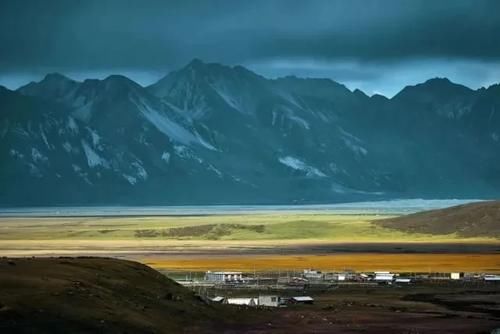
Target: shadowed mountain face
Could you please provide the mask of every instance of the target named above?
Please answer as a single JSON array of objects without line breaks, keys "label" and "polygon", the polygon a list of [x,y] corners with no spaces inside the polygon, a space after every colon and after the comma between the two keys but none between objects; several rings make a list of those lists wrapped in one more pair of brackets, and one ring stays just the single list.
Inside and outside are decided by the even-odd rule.
[{"label": "shadowed mountain face", "polygon": [[74,81],[58,74],[49,74],[39,83],[31,83],[15,91],[0,88],[0,205],[113,204],[197,204],[329,202],[409,197],[490,197],[499,195],[500,181],[500,85],[474,91],[444,79],[435,79],[404,89],[392,99],[379,96],[369,97],[359,90],[352,92],[342,85],[327,79],[303,79],[292,77],[268,80],[240,66],[231,67],[194,60],[184,68],[169,74],[152,86],[142,87],[125,77],[116,75],[102,80]]}]

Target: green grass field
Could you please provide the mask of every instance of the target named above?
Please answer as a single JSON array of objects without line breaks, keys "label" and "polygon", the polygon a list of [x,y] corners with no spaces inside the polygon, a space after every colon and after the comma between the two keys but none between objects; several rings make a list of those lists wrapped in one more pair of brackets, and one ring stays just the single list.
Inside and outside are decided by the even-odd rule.
[{"label": "green grass field", "polygon": [[289,241],[298,240],[305,241],[354,242],[416,242],[493,241],[498,239],[480,238],[464,238],[451,234],[442,235],[420,234],[412,234],[382,227],[372,223],[372,221],[390,216],[346,214],[339,215],[327,214],[291,214],[219,215],[209,216],[143,217],[82,217],[60,218],[0,218],[0,240],[114,240],[146,240],[214,241]]}]

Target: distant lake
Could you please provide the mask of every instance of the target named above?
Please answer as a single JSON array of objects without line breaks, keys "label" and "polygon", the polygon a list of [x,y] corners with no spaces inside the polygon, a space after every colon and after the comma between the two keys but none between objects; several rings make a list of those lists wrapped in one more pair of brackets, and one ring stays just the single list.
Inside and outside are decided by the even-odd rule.
[{"label": "distant lake", "polygon": [[203,215],[234,214],[277,213],[306,213],[369,214],[407,214],[426,210],[437,209],[474,202],[481,201],[476,199],[459,200],[459,199],[434,200],[414,199],[406,199],[402,200],[377,201],[311,205],[214,205],[192,206],[105,206],[73,207],[37,207],[15,208],[0,208],[0,216],[45,216],[49,217],[66,216],[136,216]]}]

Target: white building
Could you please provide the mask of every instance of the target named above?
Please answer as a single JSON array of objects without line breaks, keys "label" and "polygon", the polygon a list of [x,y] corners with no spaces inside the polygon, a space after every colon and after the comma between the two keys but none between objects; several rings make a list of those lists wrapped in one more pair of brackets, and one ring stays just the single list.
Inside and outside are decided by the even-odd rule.
[{"label": "white building", "polygon": [[500,282],[500,275],[484,275],[484,280],[487,281],[496,281]]},{"label": "white building", "polygon": [[209,299],[212,300],[210,301],[217,303],[221,303],[226,299],[222,296],[217,296]]},{"label": "white building", "polygon": [[312,297],[308,296],[296,296],[291,298],[291,302],[299,304],[313,304],[314,300]]},{"label": "white building", "polygon": [[346,274],[342,274],[340,273],[338,274],[337,275],[337,281],[345,281],[346,279]]},{"label": "white building", "polygon": [[253,306],[257,306],[259,301],[258,302],[258,298],[227,298],[226,300],[225,298],[225,303],[233,305]]},{"label": "white building", "polygon": [[303,272],[303,277],[307,279],[318,279],[318,280],[323,278],[323,273],[320,271],[312,269],[305,269]]},{"label": "white building", "polygon": [[450,278],[453,280],[460,280],[461,276],[462,276],[461,273],[457,272],[453,272],[450,274]]},{"label": "white building", "polygon": [[205,276],[205,280],[212,282],[238,282],[243,280],[242,272],[215,272],[207,271]]},{"label": "white building", "polygon": [[280,301],[278,296],[259,296],[258,299],[258,304],[259,306],[274,307],[278,307]]},{"label": "white building", "polygon": [[393,281],[395,275],[389,272],[375,272],[374,280],[377,281],[382,282],[386,282]]},{"label": "white building", "polygon": [[395,283],[407,283],[405,284],[411,283],[411,279],[409,278],[396,278],[395,281]]}]

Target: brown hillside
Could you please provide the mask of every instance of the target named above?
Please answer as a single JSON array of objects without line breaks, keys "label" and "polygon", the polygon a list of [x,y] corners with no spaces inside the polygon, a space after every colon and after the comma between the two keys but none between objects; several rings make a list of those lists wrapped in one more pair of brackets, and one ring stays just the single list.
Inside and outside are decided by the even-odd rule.
[{"label": "brown hillside", "polygon": [[377,221],[375,223],[381,226],[412,233],[447,234],[456,233],[463,237],[489,237],[500,238],[500,201],[490,201],[467,204],[443,209],[427,211],[394,218]]},{"label": "brown hillside", "polygon": [[58,258],[12,259],[1,258],[0,263],[0,333],[178,333],[195,333],[215,330],[214,324],[222,324],[220,317],[211,306],[198,299],[193,293],[145,265],[128,261],[99,258]]}]

